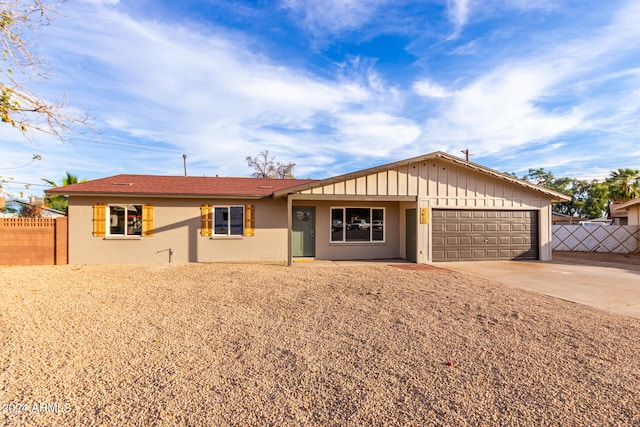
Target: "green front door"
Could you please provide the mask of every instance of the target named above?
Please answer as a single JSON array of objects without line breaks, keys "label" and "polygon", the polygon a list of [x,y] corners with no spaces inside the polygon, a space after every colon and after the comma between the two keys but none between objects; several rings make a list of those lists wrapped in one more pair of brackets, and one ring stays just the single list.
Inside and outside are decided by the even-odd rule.
[{"label": "green front door", "polygon": [[315,256],[315,207],[302,207],[294,206],[292,209],[292,257],[311,257]]},{"label": "green front door", "polygon": [[416,217],[417,213],[416,209],[407,209],[405,214],[406,224],[406,258],[408,261],[417,262],[417,219]]}]

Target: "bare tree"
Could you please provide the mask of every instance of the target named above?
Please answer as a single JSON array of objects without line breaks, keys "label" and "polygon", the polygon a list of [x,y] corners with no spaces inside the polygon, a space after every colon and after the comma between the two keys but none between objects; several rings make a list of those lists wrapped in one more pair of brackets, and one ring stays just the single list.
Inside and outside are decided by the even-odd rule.
[{"label": "bare tree", "polygon": [[293,173],[293,169],[296,164],[291,162],[287,163],[280,163],[275,161],[275,156],[270,154],[268,150],[265,150],[255,157],[247,156],[246,159],[248,165],[254,169],[253,177],[262,178],[271,178],[290,179],[294,178]]},{"label": "bare tree", "polygon": [[65,101],[47,101],[28,89],[25,83],[35,80],[46,80],[47,71],[41,60],[33,54],[30,42],[24,37],[24,33],[30,33],[41,27],[49,25],[56,6],[61,4],[62,0],[0,0],[0,41],[2,52],[0,71],[0,120],[19,130],[28,137],[27,133],[29,129],[51,134],[64,141],[64,134],[74,129],[78,125],[87,128],[88,122],[87,116],[76,116],[65,111]]},{"label": "bare tree", "polygon": [[290,162],[285,164],[278,163],[277,166],[276,170],[277,169],[276,173],[278,178],[285,179],[292,179],[294,178],[293,173],[293,168],[295,165],[295,163]]}]

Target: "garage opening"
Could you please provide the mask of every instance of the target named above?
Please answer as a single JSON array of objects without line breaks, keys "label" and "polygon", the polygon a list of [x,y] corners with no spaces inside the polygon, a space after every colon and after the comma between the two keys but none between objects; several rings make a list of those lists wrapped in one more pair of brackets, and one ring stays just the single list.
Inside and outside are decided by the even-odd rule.
[{"label": "garage opening", "polygon": [[456,210],[434,209],[432,213],[432,257],[434,262],[486,260],[539,260],[538,245],[538,211],[469,210]]}]

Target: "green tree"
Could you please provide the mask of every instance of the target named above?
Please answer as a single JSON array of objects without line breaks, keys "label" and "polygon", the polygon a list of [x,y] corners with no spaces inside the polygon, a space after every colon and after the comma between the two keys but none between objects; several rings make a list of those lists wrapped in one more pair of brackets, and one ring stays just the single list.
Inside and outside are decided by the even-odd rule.
[{"label": "green tree", "polygon": [[603,216],[606,212],[609,201],[609,189],[606,183],[593,180],[590,184],[587,193],[588,193],[581,211],[581,216],[592,218],[598,218]]},{"label": "green tree", "polygon": [[[45,202],[47,206],[53,209],[64,212],[68,209],[68,197],[63,195],[53,195],[45,197]],[[66,174],[60,182],[61,186],[65,186],[78,183],[88,181],[85,179],[79,180],[77,176],[73,175],[67,171]],[[42,180],[50,185],[55,188],[59,187],[55,181],[43,178]]]},{"label": "green tree", "polygon": [[572,196],[572,200],[568,202],[562,202],[554,203],[553,207],[553,211],[557,213],[573,216],[578,212],[581,203],[579,199],[580,193],[575,191],[580,189],[580,185],[579,181],[574,179],[565,177],[561,178],[556,178],[551,171],[547,171],[543,168],[537,169],[529,169],[529,171],[522,179],[564,194]]},{"label": "green tree", "polygon": [[56,6],[63,0],[1,0],[0,5],[0,34],[2,49],[0,72],[0,120],[19,130],[28,137],[27,132],[31,129],[54,135],[63,140],[64,135],[79,125],[87,127],[87,116],[79,117],[66,112],[64,101],[51,102],[42,98],[28,89],[24,83],[30,81],[40,81],[47,78],[47,72],[42,60],[33,53],[29,41],[25,38],[25,34],[32,34],[40,27],[49,25]]},{"label": "green tree", "polygon": [[608,185],[609,193],[611,201],[617,203],[625,202],[640,197],[640,172],[639,170],[619,168],[617,171],[612,171],[609,178],[605,181]]}]

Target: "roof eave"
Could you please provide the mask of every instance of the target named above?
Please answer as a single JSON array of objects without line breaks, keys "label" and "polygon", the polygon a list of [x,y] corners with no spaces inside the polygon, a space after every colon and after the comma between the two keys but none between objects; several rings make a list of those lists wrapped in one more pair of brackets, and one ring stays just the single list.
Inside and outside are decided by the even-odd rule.
[{"label": "roof eave", "polygon": [[75,196],[98,197],[111,197],[113,196],[138,198],[142,197],[165,198],[209,198],[228,199],[232,198],[239,199],[260,199],[271,198],[273,194],[263,195],[249,195],[227,194],[177,194],[155,193],[132,193],[110,192],[76,192],[64,194],[64,193],[44,193],[47,194],[63,195],[68,197]]},{"label": "roof eave", "polygon": [[627,210],[631,207],[636,205],[640,205],[640,198],[636,199],[633,199],[624,203],[623,203],[616,205],[613,209],[614,211],[623,210]]}]

